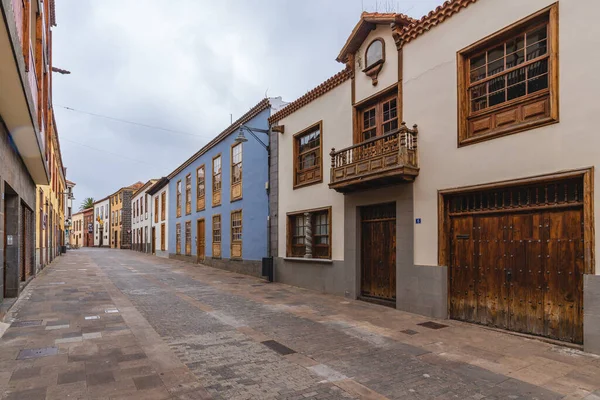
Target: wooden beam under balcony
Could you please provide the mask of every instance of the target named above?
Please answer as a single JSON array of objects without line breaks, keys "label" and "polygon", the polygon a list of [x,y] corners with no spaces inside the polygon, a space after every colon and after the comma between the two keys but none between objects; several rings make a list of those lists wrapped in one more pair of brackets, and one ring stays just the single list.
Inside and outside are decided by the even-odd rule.
[{"label": "wooden beam under balcony", "polygon": [[411,130],[403,122],[399,129],[382,136],[373,138],[366,141],[338,151],[331,149],[331,177],[329,187],[341,193],[346,193],[370,189],[405,182],[413,182],[419,174],[417,146],[417,136],[418,130],[415,124]]}]

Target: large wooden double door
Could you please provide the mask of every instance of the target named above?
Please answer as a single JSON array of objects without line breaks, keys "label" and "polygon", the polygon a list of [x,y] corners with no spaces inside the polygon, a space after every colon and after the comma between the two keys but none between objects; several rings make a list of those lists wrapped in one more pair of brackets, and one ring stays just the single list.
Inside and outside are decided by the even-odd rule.
[{"label": "large wooden double door", "polygon": [[362,207],[360,211],[361,223],[361,296],[386,302],[395,302],[396,298],[396,217],[395,202],[381,205]]},{"label": "large wooden double door", "polygon": [[565,189],[565,201],[554,204],[545,204],[532,210],[513,208],[504,211],[497,209],[489,212],[459,213],[450,217],[450,317],[456,319],[576,343],[583,343],[583,287],[584,257],[583,210],[578,201],[569,201]]}]

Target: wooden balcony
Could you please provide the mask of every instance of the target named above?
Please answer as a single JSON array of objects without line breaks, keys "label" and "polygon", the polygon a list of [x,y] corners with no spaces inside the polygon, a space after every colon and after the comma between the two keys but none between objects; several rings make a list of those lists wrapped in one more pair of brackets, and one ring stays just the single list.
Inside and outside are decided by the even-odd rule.
[{"label": "wooden balcony", "polygon": [[399,129],[382,136],[373,138],[366,141],[338,151],[334,149],[330,152],[331,160],[331,178],[329,187],[339,192],[344,193],[363,190],[398,183],[414,181],[419,172],[417,148],[417,125],[411,129],[403,122]]}]

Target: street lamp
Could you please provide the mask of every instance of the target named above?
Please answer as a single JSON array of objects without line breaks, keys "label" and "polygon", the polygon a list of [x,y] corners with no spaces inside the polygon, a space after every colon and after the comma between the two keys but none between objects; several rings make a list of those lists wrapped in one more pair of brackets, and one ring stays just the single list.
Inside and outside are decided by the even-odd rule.
[{"label": "street lamp", "polygon": [[[261,140],[258,137],[254,132],[259,132],[267,134],[267,137],[270,133],[270,130],[264,129],[252,128],[241,124],[239,127],[239,132],[234,141],[237,145],[248,141],[244,134],[244,129],[267,151],[268,177],[270,177],[270,147]],[[269,239],[271,234],[270,217],[270,202],[267,200],[267,208],[268,212],[267,219],[267,258],[263,258],[263,271],[265,271],[265,265],[270,263],[271,267],[270,271],[267,275],[269,276],[269,281],[273,282],[274,278],[273,276],[271,252]],[[269,187],[267,182],[266,186],[267,198],[269,195]]]},{"label": "street lamp", "polygon": [[270,152],[269,145],[264,143],[263,141],[259,139],[254,132],[259,132],[269,134],[269,130],[249,127],[242,124],[239,128],[239,132],[237,137],[235,138],[234,142],[239,144],[240,143],[244,143],[248,141],[244,134],[244,129],[248,131],[265,149],[268,153]]}]

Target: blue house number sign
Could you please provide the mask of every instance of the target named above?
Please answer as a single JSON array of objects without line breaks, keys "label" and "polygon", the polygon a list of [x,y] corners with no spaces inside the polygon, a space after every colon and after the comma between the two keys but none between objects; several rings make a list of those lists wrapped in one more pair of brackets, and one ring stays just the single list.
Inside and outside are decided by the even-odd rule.
[{"label": "blue house number sign", "polygon": [[416,218],[416,224],[421,224],[422,221],[421,218]]}]

